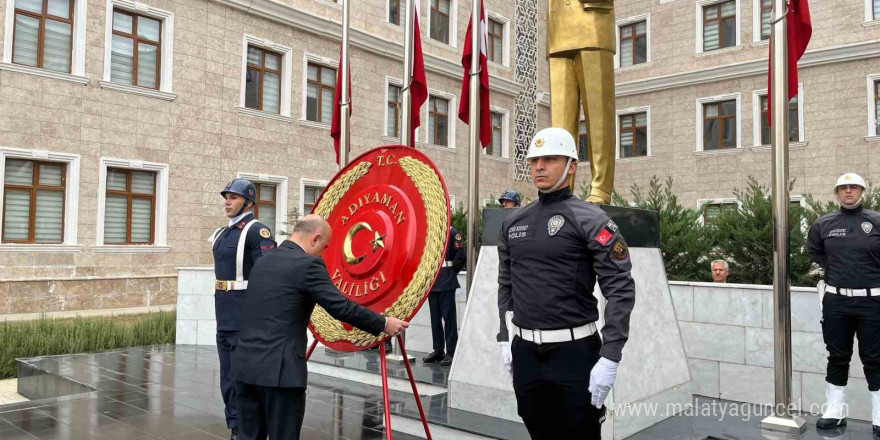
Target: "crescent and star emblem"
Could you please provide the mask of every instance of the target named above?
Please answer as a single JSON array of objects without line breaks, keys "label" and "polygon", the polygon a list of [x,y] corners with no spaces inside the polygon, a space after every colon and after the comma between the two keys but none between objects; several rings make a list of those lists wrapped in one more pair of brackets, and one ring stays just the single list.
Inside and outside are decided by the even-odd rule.
[{"label": "crescent and star emblem", "polygon": [[358,222],[350,228],[346,235],[343,245],[343,253],[346,263],[353,265],[359,264],[361,262],[366,258],[367,255],[355,256],[352,249],[352,244],[354,236],[361,230],[366,230],[374,233],[374,239],[369,242],[372,246],[372,251],[374,254],[379,247],[385,249],[384,238],[385,240],[386,235],[380,235],[377,231],[373,231],[372,227],[367,222]]}]

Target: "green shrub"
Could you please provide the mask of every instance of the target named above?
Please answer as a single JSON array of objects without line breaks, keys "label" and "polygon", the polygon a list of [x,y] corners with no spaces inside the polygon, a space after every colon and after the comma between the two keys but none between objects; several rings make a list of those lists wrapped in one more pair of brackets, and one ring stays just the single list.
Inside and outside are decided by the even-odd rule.
[{"label": "green shrub", "polygon": [[160,312],[135,316],[113,317],[96,317],[65,319],[53,319],[44,317],[33,321],[7,322],[0,322],[0,379],[15,377],[17,373],[15,359],[51,355],[95,352],[128,347],[175,343],[176,312]]}]

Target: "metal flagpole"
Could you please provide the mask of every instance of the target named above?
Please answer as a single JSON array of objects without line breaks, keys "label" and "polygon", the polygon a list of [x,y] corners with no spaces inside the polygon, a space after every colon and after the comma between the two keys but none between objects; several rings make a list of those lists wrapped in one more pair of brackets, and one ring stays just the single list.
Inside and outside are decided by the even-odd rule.
[{"label": "metal flagpole", "polygon": [[788,51],[786,26],[788,9],[785,0],[773,0],[773,17],[771,35],[771,87],[770,106],[772,117],[771,123],[772,167],[772,203],[774,266],[773,280],[774,286],[774,338],[775,400],[774,415],[766,418],[761,423],[762,429],[798,434],[806,429],[805,421],[796,415],[791,404],[792,377],[790,268],[789,223],[788,158],[789,147],[788,130]]},{"label": "metal flagpole", "polygon": [[[410,88],[412,81],[414,28],[415,6],[413,0],[406,0],[406,6],[404,56],[404,71],[402,79],[401,102],[400,143],[405,146],[416,147],[412,144],[411,133],[412,122],[411,119],[411,97]],[[405,359],[399,344],[392,339],[393,349],[392,353],[385,356],[386,361],[397,364],[403,364]],[[411,362],[415,362],[415,357],[408,355],[406,356]],[[405,339],[405,331],[403,336]]]},{"label": "metal flagpole", "polygon": [[342,43],[341,60],[339,68],[342,69],[341,99],[340,108],[341,125],[340,130],[340,168],[344,167],[348,162],[350,158],[350,140],[351,136],[350,125],[350,115],[349,111],[350,101],[350,71],[349,48],[349,23],[350,0],[343,0],[342,35]]},{"label": "metal flagpole", "polygon": [[469,93],[469,125],[470,155],[468,181],[468,200],[469,204],[467,224],[467,294],[470,295],[476,267],[478,234],[479,204],[479,167],[481,147],[480,142],[480,65],[482,36],[480,9],[480,0],[472,0],[471,29],[471,55]]}]

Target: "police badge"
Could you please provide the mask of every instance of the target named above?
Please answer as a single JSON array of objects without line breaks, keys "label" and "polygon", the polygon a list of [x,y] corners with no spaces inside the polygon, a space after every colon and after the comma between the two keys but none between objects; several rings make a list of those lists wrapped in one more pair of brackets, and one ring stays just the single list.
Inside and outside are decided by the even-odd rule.
[{"label": "police badge", "polygon": [[861,225],[862,230],[867,234],[870,234],[873,228],[873,227],[872,223],[868,222],[863,222]]},{"label": "police badge", "polygon": [[555,236],[558,232],[563,226],[565,222],[564,217],[560,215],[552,216],[548,222],[548,234],[551,236]]}]

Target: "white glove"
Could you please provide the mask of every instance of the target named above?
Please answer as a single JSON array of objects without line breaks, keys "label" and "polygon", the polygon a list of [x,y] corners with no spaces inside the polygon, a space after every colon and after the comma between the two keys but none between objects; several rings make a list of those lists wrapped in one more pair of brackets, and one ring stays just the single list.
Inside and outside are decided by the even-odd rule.
[{"label": "white glove", "polygon": [[597,408],[601,409],[607,396],[615,381],[618,367],[618,363],[602,357],[593,368],[590,374],[590,383],[588,389],[592,396],[591,403]]},{"label": "white glove", "polygon": [[500,342],[501,347],[502,359],[505,366],[508,372],[512,374],[512,361],[511,342]]}]

